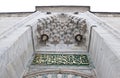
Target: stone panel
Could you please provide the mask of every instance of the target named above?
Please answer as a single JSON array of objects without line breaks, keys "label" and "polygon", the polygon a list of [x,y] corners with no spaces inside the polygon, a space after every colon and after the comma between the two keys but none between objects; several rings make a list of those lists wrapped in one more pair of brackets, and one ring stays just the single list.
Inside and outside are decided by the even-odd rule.
[{"label": "stone panel", "polygon": [[11,63],[6,66],[7,67],[7,71],[10,78],[20,78],[18,77],[13,65]]},{"label": "stone panel", "polygon": [[85,12],[90,10],[90,7],[88,6],[37,6],[36,9],[37,11],[46,12]]},{"label": "stone panel", "polygon": [[21,74],[23,74],[23,70],[25,70],[22,62],[20,58],[21,57],[17,58],[16,58],[14,63],[13,61],[13,66],[15,70],[16,74],[17,72],[18,77],[21,77]]},{"label": "stone panel", "polygon": [[[0,42],[0,44],[4,44],[3,43],[5,44],[1,47],[4,47],[0,50],[2,51],[1,54],[3,51],[3,55],[2,53],[0,64],[1,62],[0,68],[2,68],[2,70],[3,70],[7,69],[8,70],[3,72],[5,73],[1,75],[0,78],[7,78],[7,74],[9,77],[10,78],[21,78],[21,77],[23,74],[26,68],[26,66],[28,62],[28,61],[33,53],[33,47],[31,37],[31,33],[30,28],[26,28],[28,27],[22,29],[18,29],[20,30],[14,32],[7,38],[2,41],[4,42]],[[2,77],[5,75],[6,75],[6,77]],[[21,57],[22,56],[24,57]]]},{"label": "stone panel", "polygon": [[116,37],[111,34],[113,33],[111,33],[106,30],[104,30],[108,32],[105,32],[99,33],[105,29],[99,30],[99,26],[98,28],[94,28],[92,33],[92,37],[91,41],[92,40],[91,42],[90,53],[92,57],[95,67],[96,73],[98,78],[119,78],[120,71],[119,67],[120,69],[120,63],[119,59],[120,59],[118,54],[117,52],[118,48],[114,48],[117,47],[120,45],[115,45],[119,43],[119,39],[118,41]]}]

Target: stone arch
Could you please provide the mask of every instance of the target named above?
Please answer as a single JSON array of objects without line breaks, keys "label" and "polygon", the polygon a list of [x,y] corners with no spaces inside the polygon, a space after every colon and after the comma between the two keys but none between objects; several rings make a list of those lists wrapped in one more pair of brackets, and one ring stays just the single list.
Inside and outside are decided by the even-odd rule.
[{"label": "stone arch", "polygon": [[68,74],[80,76],[84,78],[94,78],[94,76],[92,75],[81,72],[79,72],[75,70],[44,70],[46,71],[41,71],[30,73],[22,77],[25,78],[29,78],[37,76],[40,76],[44,74],[54,74],[52,73],[57,74]]}]

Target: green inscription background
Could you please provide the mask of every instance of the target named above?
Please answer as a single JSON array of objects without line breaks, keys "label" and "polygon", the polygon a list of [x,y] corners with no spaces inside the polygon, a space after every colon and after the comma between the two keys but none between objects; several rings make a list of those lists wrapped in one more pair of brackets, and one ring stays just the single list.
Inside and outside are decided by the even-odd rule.
[{"label": "green inscription background", "polygon": [[79,54],[35,54],[35,56],[32,62],[32,65],[38,65],[36,64],[43,65],[89,65],[89,61],[87,55],[81,54],[77,55]]}]

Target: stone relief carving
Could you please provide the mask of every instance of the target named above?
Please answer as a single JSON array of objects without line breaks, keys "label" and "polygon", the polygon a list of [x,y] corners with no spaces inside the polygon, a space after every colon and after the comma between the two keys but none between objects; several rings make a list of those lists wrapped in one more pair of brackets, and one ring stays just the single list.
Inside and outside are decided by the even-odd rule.
[{"label": "stone relief carving", "polygon": [[[66,18],[65,19],[66,21],[63,21],[61,22],[59,17],[57,16],[50,16],[50,17],[38,19],[37,26],[37,30],[38,34],[37,35],[39,42],[48,42],[52,44],[57,44],[63,42],[61,43],[68,44],[73,44],[75,42],[80,43],[84,40],[83,39],[85,40],[85,35],[83,34],[85,34],[87,30],[86,31],[87,26],[86,21],[84,18],[80,18],[73,16],[68,16],[63,18],[62,16],[62,19]],[[67,20],[66,19],[67,17]]]}]

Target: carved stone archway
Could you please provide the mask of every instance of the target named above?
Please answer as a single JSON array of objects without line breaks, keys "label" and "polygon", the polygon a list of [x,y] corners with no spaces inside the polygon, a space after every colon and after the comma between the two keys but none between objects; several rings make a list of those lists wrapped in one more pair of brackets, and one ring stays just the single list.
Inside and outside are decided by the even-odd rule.
[{"label": "carved stone archway", "polygon": [[57,74],[68,74],[80,76],[83,78],[94,78],[94,76],[92,75],[81,72],[79,72],[75,70],[44,70],[46,71],[41,71],[30,73],[22,77],[25,78],[31,78],[36,76],[40,76],[44,74],[54,74],[52,73]]}]

